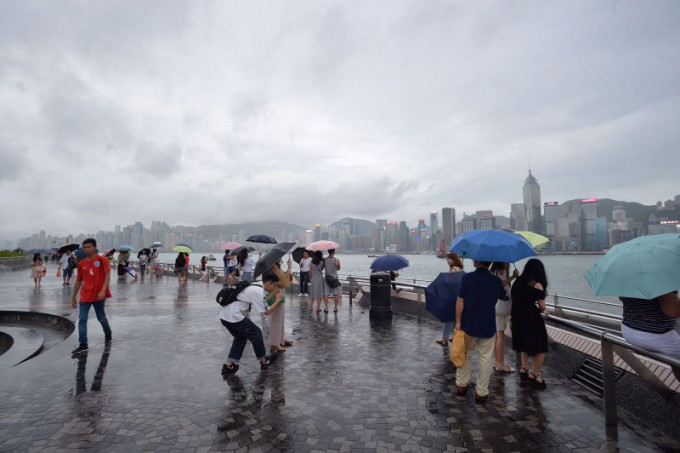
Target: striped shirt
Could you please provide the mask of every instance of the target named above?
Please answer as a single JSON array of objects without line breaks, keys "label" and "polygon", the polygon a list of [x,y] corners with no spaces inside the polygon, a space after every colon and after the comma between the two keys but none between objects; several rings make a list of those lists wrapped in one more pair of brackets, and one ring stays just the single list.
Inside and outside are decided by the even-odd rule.
[{"label": "striped shirt", "polygon": [[655,298],[650,300],[634,298],[619,297],[623,304],[623,315],[622,324],[632,329],[648,333],[661,334],[668,332],[675,329],[676,323],[675,319],[670,318],[662,312],[659,298]]}]

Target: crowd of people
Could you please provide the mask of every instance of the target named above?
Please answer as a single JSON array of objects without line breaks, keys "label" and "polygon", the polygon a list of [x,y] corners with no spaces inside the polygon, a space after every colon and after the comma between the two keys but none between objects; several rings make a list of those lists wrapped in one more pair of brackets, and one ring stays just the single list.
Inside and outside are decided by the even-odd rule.
[{"label": "crowd of people", "polygon": [[[527,261],[521,274],[516,269],[511,272],[509,263],[475,261],[473,272],[464,273],[462,259],[454,253],[446,255],[450,272],[462,272],[458,293],[450,302],[455,305],[455,319],[443,323],[442,336],[435,342],[448,346],[454,329],[464,332],[466,361],[456,371],[456,394],[466,395],[472,381],[472,366],[475,356],[479,362],[474,398],[481,403],[488,398],[490,374],[494,371],[500,374],[515,373],[515,369],[505,363],[505,333],[509,327],[512,338],[512,349],[520,356],[521,366],[518,372],[521,385],[543,390],[548,387],[540,372],[548,349],[547,330],[542,315],[546,310],[547,278],[543,263],[535,258]],[[227,359],[223,366],[223,374],[237,371],[246,343],[250,341],[263,368],[278,354],[294,343],[285,337],[286,290],[292,283],[292,260],[288,260],[285,271],[282,260],[271,266],[258,281],[252,281],[256,262],[245,248],[233,256],[226,250],[224,258],[225,284],[247,283],[235,302],[220,309],[218,317],[234,339]],[[680,359],[680,335],[675,329],[676,320],[680,315],[680,305],[676,291],[651,300],[623,298],[623,337],[632,344]],[[75,280],[72,305],[77,308],[76,296],[82,287],[79,318],[79,345],[74,354],[87,350],[87,320],[90,307],[94,307],[97,318],[103,329],[108,343],[112,336],[104,308],[106,298],[110,297],[109,284],[112,258],[98,255],[94,238],[83,242],[85,257],[78,262],[71,252],[66,252],[59,260],[58,269],[63,275],[63,285],[70,285],[74,269],[78,270]],[[334,313],[338,311],[341,294],[338,273],[342,265],[332,249],[325,258],[320,251],[304,252],[299,263],[299,297],[308,298],[310,311],[320,313],[322,299],[325,313],[329,313],[331,296]],[[189,255],[180,252],[174,262],[180,286],[186,285]],[[31,263],[31,276],[38,287],[47,270],[40,254],[35,254]],[[139,253],[139,274],[143,275],[148,267],[159,263],[156,249]],[[125,276],[129,267],[129,253],[124,251],[117,256],[118,276]],[[265,342],[262,328],[255,322],[261,314],[268,318],[269,338]]]}]

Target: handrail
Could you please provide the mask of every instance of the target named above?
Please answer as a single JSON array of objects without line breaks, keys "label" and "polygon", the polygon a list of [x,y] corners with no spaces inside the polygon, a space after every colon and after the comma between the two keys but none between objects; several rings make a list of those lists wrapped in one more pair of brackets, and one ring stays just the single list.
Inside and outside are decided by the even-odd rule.
[{"label": "handrail", "polygon": [[647,350],[631,344],[621,337],[611,332],[578,322],[561,318],[554,315],[544,314],[544,318],[553,322],[567,326],[600,339],[601,348],[604,385],[605,423],[608,428],[616,428],[618,421],[616,401],[616,396],[614,354],[615,352],[645,380],[662,393],[668,392],[668,388],[641,362],[630,353],[630,350],[642,356],[652,359],[675,368],[674,373],[678,376],[677,370],[680,370],[680,360],[662,353]]}]

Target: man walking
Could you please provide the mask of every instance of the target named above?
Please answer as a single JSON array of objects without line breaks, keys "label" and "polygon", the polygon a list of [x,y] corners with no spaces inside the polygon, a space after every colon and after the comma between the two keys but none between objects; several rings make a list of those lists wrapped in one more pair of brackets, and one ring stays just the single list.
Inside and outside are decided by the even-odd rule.
[{"label": "man walking", "polygon": [[300,261],[300,277],[299,281],[300,285],[300,292],[299,296],[308,296],[308,291],[309,283],[312,258],[309,256],[309,252],[305,250]]},{"label": "man walking", "polygon": [[456,377],[457,395],[464,396],[467,392],[471,377],[473,353],[477,350],[479,359],[479,368],[475,398],[477,402],[483,402],[487,400],[489,392],[488,386],[491,373],[496,331],[495,316],[495,306],[498,299],[508,300],[501,279],[489,272],[490,262],[482,262],[474,261],[475,271],[463,276],[460,283],[456,307],[456,320],[455,329],[465,332],[466,352],[464,365],[456,370]]},{"label": "man walking", "polygon": [[112,333],[104,309],[105,299],[112,297],[109,287],[111,269],[107,259],[97,254],[96,243],[95,239],[90,238],[83,241],[83,248],[86,256],[77,264],[77,277],[72,299],[72,305],[74,309],[78,306],[77,297],[78,292],[82,285],[82,290],[80,298],[78,329],[79,335],[79,345],[71,354],[79,354],[88,350],[87,328],[88,316],[91,307],[94,307],[97,319],[102,326],[105,336],[105,342],[110,343],[112,339]]},{"label": "man walking", "polygon": [[250,341],[262,369],[266,368],[271,362],[271,358],[267,357],[262,331],[248,316],[251,311],[258,315],[265,312],[264,297],[264,291],[271,292],[278,291],[277,283],[279,278],[273,273],[265,273],[262,278],[262,287],[258,284],[251,284],[238,293],[236,301],[222,307],[219,314],[220,320],[234,338],[228,357],[222,368],[222,374],[235,373],[239,368],[239,363],[246,345]]}]

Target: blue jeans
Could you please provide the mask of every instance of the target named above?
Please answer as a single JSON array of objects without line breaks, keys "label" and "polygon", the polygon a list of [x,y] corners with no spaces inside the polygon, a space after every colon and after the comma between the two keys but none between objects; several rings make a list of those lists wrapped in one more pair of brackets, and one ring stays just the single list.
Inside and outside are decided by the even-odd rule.
[{"label": "blue jeans", "polygon": [[304,294],[308,294],[309,280],[309,271],[305,271],[305,272],[301,271],[299,275],[300,275],[300,293]]},{"label": "blue jeans", "polygon": [[248,318],[246,318],[236,323],[230,323],[220,318],[221,323],[224,325],[234,338],[227,360],[235,364],[238,364],[248,341],[252,344],[255,354],[258,359],[263,359],[266,355],[266,350],[261,329]]},{"label": "blue jeans", "polygon": [[448,321],[443,323],[443,331],[442,338],[443,338],[447,339],[452,337],[452,334],[454,326],[454,321]]},{"label": "blue jeans", "polygon": [[91,306],[93,306],[95,311],[96,316],[102,327],[105,334],[110,334],[111,330],[104,310],[105,300],[101,300],[96,302],[81,302],[79,305],[79,320],[78,324],[79,340],[80,344],[88,344],[87,335],[87,328],[88,316]]}]

